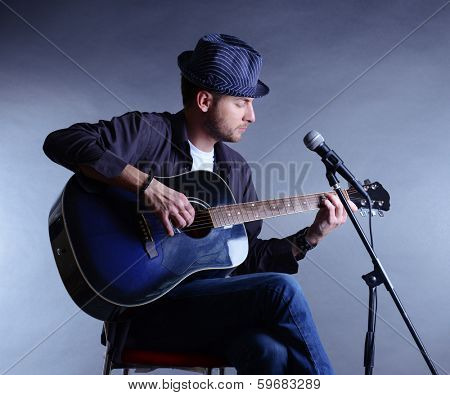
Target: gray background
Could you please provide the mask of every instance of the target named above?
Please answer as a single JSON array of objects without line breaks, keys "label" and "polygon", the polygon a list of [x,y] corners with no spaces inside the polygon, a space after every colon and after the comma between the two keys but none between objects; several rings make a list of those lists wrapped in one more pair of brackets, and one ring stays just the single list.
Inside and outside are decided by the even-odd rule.
[{"label": "gray background", "polygon": [[[0,371],[15,374],[100,374],[104,350],[99,341],[101,323],[79,311],[67,294],[57,273],[47,234],[47,212],[71,173],[47,160],[40,148],[47,133],[79,121],[93,122],[136,109],[143,111],[176,111],[181,108],[176,57],[182,50],[191,49],[204,33],[221,32],[240,36],[263,54],[265,61],[261,77],[271,88],[271,94],[255,103],[257,121],[235,148],[249,160],[267,166],[272,163],[308,165],[310,170],[303,184],[304,193],[328,190],[319,158],[305,149],[300,139],[312,128],[319,130],[359,177],[381,181],[391,194],[392,211],[374,221],[375,247],[426,346],[442,373],[450,372],[449,332],[450,292],[448,182],[449,156],[450,88],[450,6],[443,10],[349,87],[350,83],[444,4],[443,0],[403,1],[157,1],[11,1],[6,2],[34,27],[35,31],[0,2],[0,152],[2,189],[0,211],[0,349]],[[359,277],[372,268],[349,222],[331,235],[302,264],[297,276],[309,300],[323,340],[338,374],[361,374],[366,315],[367,288]],[[427,374],[427,370],[386,290],[379,288],[376,374]],[[266,221],[262,237],[286,236],[313,221],[312,213]],[[291,181],[273,178],[272,196],[264,196],[269,179],[256,177],[257,188],[265,198],[295,192]],[[38,33],[47,38],[79,64],[79,68]],[[345,87],[349,88],[322,108]]]}]

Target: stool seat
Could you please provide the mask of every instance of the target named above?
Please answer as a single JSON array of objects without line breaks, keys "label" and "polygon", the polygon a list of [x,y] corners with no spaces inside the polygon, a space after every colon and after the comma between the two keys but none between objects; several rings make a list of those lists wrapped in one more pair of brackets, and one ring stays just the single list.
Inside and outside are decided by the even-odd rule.
[{"label": "stool seat", "polygon": [[101,342],[106,346],[105,362],[102,374],[109,375],[113,369],[123,369],[123,374],[129,374],[130,369],[145,370],[154,370],[160,368],[174,368],[202,372],[212,373],[214,369],[218,368],[221,375],[225,375],[225,368],[231,366],[225,358],[217,355],[197,352],[186,352],[151,350],[144,348],[136,348],[136,346],[126,345],[126,339],[129,327],[129,321],[121,322],[106,322],[105,320],[101,338]]},{"label": "stool seat", "polygon": [[167,367],[179,366],[188,367],[201,367],[212,368],[229,366],[228,365],[227,361],[223,358],[213,355],[203,354],[197,353],[153,351],[137,349],[124,349],[121,358],[122,363],[128,365],[139,365]]}]

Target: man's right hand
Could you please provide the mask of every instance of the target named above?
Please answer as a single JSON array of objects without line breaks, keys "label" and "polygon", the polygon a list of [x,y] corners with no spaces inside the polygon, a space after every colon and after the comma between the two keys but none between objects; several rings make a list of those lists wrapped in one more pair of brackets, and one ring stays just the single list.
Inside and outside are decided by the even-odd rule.
[{"label": "man's right hand", "polygon": [[[174,233],[171,221],[175,227],[180,228],[191,225],[194,220],[195,212],[192,206],[185,195],[167,187],[156,179],[154,177],[150,184],[146,189],[144,193],[144,199],[146,206],[152,210],[161,220],[168,235],[173,236]],[[112,178],[106,178],[88,165],[78,165],[79,169],[87,176],[110,185],[124,188],[135,193],[141,186],[148,175],[128,163],[119,176]]]},{"label": "man's right hand", "polygon": [[192,224],[195,216],[195,211],[185,195],[174,190],[166,186],[154,178],[145,191],[144,194],[145,205],[153,211],[160,219],[166,231],[169,236],[174,236],[172,224],[178,228],[183,228]]}]

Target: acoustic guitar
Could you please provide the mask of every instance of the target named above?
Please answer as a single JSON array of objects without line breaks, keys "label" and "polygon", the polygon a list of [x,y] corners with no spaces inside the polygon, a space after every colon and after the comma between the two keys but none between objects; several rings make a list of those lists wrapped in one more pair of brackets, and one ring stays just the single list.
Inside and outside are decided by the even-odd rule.
[{"label": "acoustic guitar", "polygon": [[[161,297],[190,275],[202,270],[235,268],[246,259],[248,251],[248,241],[244,223],[252,221],[318,209],[323,193],[243,203],[237,203],[226,182],[214,172],[198,170],[170,177],[156,177],[161,183],[186,195],[196,212],[195,220],[189,227],[181,229],[174,228],[175,236],[169,237],[156,214],[141,209],[134,193],[116,187],[108,186],[97,192],[90,192],[81,186],[76,176],[72,176],[50,211],[49,220],[49,233],[56,264],[65,287],[76,304],[86,313],[100,320],[114,320],[128,307],[143,305]],[[373,202],[373,208],[379,213],[389,210],[389,195],[379,182],[364,185]],[[344,194],[360,208],[367,208],[367,202],[351,187]]]}]

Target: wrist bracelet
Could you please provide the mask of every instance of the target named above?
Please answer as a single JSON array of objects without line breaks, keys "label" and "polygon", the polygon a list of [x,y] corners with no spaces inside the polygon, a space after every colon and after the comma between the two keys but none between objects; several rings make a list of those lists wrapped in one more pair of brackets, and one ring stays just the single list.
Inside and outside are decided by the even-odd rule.
[{"label": "wrist bracelet", "polygon": [[142,195],[149,186],[154,177],[153,173],[150,169],[148,175],[146,179],[142,185],[139,189],[139,194]]}]

